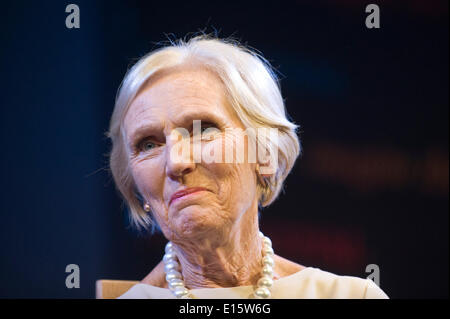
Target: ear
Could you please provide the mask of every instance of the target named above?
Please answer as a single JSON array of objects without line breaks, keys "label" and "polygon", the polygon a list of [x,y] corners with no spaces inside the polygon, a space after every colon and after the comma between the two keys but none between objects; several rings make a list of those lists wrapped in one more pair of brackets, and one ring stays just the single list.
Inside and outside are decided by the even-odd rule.
[{"label": "ear", "polygon": [[256,171],[258,176],[262,178],[267,178],[272,176],[275,174],[275,170],[274,169],[270,164],[270,162],[269,162],[262,165],[259,163],[256,164]]},{"label": "ear", "polygon": [[258,162],[257,165],[257,171],[261,176],[266,177],[270,177],[276,173],[276,166],[272,163],[274,163],[274,159],[273,158],[269,158],[265,163]]}]

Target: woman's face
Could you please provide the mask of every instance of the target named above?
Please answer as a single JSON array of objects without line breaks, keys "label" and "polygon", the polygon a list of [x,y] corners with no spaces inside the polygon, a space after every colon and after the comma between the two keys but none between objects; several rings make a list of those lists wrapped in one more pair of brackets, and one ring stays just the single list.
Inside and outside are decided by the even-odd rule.
[{"label": "woman's face", "polygon": [[[218,160],[203,161],[205,154],[213,155],[217,149],[222,149],[222,156],[231,149],[236,149],[232,142],[237,139],[237,129],[230,133],[230,129],[245,128],[227,101],[223,84],[217,76],[207,69],[183,66],[161,72],[153,77],[140,91],[130,106],[124,120],[124,127],[129,158],[129,165],[132,176],[140,193],[150,205],[153,215],[167,239],[180,242],[184,239],[208,236],[212,238],[228,233],[237,225],[245,228],[245,220],[257,218],[244,213],[257,214],[257,196],[255,164],[249,163],[246,156],[243,163],[222,163]],[[183,128],[189,132],[192,141],[194,120],[201,120],[201,132],[217,129],[210,139],[201,139],[196,143],[201,146],[202,161],[194,161],[193,142],[188,153],[173,152],[172,148],[181,141],[170,134],[176,129]],[[188,195],[178,192],[183,190],[194,191]]]}]

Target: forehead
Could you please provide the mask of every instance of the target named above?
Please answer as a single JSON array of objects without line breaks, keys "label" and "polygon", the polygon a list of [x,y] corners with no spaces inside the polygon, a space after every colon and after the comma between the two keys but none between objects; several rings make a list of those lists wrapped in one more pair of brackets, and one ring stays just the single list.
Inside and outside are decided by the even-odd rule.
[{"label": "forehead", "polygon": [[211,71],[204,68],[184,67],[180,67],[162,71],[152,77],[140,90],[130,106],[124,119],[124,127],[127,135],[131,134],[133,130],[136,126],[140,126],[144,122],[151,122],[154,124],[160,122],[173,122],[173,125],[185,115],[193,114],[212,113],[222,117],[227,117],[231,119],[236,117],[226,98],[225,86],[217,75]]}]

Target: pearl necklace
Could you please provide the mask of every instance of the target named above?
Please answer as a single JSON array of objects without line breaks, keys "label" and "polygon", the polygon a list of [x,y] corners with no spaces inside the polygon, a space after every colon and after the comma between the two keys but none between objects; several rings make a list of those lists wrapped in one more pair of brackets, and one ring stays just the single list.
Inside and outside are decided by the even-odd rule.
[{"label": "pearl necklace", "polygon": [[[165,265],[164,269],[169,288],[176,297],[177,298],[193,298],[193,297],[189,290],[185,287],[181,272],[181,268],[174,250],[172,242],[169,241],[165,247],[165,254],[163,258],[163,261]],[[265,298],[269,298],[271,294],[270,288],[272,287],[273,283],[274,252],[272,248],[272,242],[268,237],[264,236],[262,232],[258,232],[263,241],[263,253],[261,277],[257,283],[257,287],[253,293],[253,297],[258,299]]]}]

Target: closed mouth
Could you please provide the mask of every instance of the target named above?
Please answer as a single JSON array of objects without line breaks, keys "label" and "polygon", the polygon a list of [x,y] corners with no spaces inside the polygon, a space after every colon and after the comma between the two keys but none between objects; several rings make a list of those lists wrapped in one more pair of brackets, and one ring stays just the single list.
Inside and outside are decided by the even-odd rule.
[{"label": "closed mouth", "polygon": [[191,188],[188,188],[178,191],[172,195],[172,196],[169,202],[169,205],[175,200],[184,196],[194,193],[202,191],[207,191],[207,189],[202,187],[195,187]]}]

